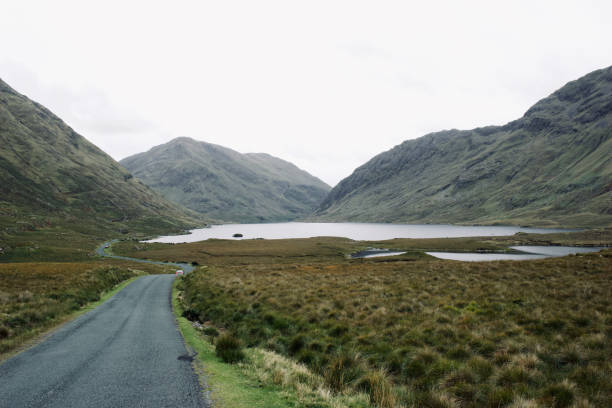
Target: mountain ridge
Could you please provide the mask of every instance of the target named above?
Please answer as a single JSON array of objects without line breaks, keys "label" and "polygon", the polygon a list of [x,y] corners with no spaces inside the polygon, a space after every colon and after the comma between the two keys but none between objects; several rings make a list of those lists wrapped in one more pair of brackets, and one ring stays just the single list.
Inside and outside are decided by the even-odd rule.
[{"label": "mountain ridge", "polygon": [[612,139],[612,66],[570,82],[529,108],[523,116],[502,126],[489,126],[468,130],[448,130],[431,133],[416,139],[408,140],[372,158],[333,188],[310,219],[325,221],[358,221],[490,224],[503,223],[558,226],[600,226],[612,224]]},{"label": "mountain ridge", "polygon": [[[99,231],[127,231],[133,227],[152,232],[170,231],[205,224],[201,216],[166,200],[141,183],[102,150],[77,133],[48,109],[16,91],[0,79],[0,180],[1,208],[0,215],[28,213],[30,218],[38,216],[51,217],[61,220],[80,220],[64,225],[75,229],[94,226]],[[2,224],[14,225],[14,221],[6,221]],[[13,225],[6,230],[14,230]]]},{"label": "mountain ridge", "polygon": [[149,186],[171,200],[179,203],[212,219],[228,222],[260,222],[293,220],[307,215],[314,210],[330,189],[328,185],[291,163],[266,153],[241,153],[220,145],[199,141],[186,137],[178,137],[165,144],[153,147],[148,151],[125,158],[120,161],[122,165]]}]

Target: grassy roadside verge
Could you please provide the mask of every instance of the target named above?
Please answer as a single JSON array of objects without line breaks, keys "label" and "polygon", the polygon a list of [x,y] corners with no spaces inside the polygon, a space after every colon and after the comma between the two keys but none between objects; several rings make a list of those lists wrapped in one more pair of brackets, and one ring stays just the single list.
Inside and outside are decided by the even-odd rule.
[{"label": "grassy roadside verge", "polygon": [[183,309],[179,300],[179,289],[177,285],[181,281],[177,280],[173,286],[172,301],[173,308],[181,334],[188,345],[195,352],[206,373],[206,381],[212,390],[211,396],[217,407],[233,407],[237,408],[260,407],[290,407],[295,406],[273,390],[267,387],[262,387],[256,382],[244,375],[239,366],[223,363],[215,354],[214,346],[204,339],[186,318],[182,317]]},{"label": "grassy roadside verge", "polygon": [[97,308],[131,283],[145,274],[139,274],[117,284],[113,287],[102,292],[99,299],[94,301],[88,302],[79,309],[56,317],[48,320],[39,326],[22,333],[11,339],[11,342],[6,346],[7,350],[0,354],[0,363],[13,356],[41,342],[65,324],[88,312]]},{"label": "grassy roadside verge", "polygon": [[327,408],[326,407],[342,408],[346,407],[363,408],[370,406],[365,395],[359,394],[334,396],[323,384],[323,379],[309,371],[306,367],[272,352],[257,348],[244,349],[246,357],[244,362],[236,364],[223,363],[215,354],[215,348],[210,338],[194,327],[190,321],[182,316],[183,308],[180,299],[183,280],[177,280],[173,286],[172,303],[179,329],[186,343],[197,355],[197,365],[201,367],[200,374],[205,376],[207,385],[211,391],[211,397],[217,408],[273,408],[296,407]]}]

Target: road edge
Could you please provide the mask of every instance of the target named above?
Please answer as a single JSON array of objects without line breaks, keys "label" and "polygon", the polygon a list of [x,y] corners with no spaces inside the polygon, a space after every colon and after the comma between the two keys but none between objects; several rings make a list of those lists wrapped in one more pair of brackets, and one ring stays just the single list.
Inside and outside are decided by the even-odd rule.
[{"label": "road edge", "polygon": [[130,284],[145,275],[138,275],[121,282],[109,290],[102,293],[99,300],[88,303],[78,310],[72,312],[59,319],[57,323],[52,326],[33,336],[15,349],[0,355],[0,364],[21,353],[41,343],[51,336],[64,326],[81,316],[95,309],[103,304],[114,296]]},{"label": "road edge", "polygon": [[177,278],[173,284],[172,289],[172,307],[179,331],[189,351],[194,357],[195,372],[204,382],[211,407],[222,408],[288,408],[296,406],[281,389],[265,386],[251,378],[246,377],[240,366],[222,362],[215,354],[214,346],[197,332],[190,321],[181,315],[183,310],[178,298],[179,293],[178,284],[182,278]]}]

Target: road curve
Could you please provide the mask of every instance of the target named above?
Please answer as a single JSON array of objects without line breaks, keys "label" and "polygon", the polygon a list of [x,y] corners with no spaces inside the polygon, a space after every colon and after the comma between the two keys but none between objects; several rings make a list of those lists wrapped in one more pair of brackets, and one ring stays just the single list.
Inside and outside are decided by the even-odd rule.
[{"label": "road curve", "polygon": [[110,254],[106,251],[111,245],[120,240],[113,240],[104,243],[96,249],[96,254],[100,256],[131,261],[137,262],[169,266],[175,266],[182,269],[186,273],[192,272],[195,268],[191,265],[187,263],[179,263],[167,262],[155,261],[144,259],[121,256]]},{"label": "road curve", "polygon": [[171,310],[171,288],[174,277],[170,275],[148,275],[136,280],[99,307],[65,325],[42,343],[17,355],[0,365],[0,407],[49,407],[53,408],[88,407],[208,407],[202,396],[201,388]]}]

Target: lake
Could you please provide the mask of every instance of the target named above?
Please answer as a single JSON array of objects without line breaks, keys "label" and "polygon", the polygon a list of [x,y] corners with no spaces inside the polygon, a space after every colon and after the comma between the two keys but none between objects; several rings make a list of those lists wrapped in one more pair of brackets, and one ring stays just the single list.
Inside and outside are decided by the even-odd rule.
[{"label": "lake", "polygon": [[[184,235],[162,236],[146,242],[176,243],[193,242],[214,238],[219,239],[253,239],[257,238],[272,239],[305,238],[324,236],[345,237],[354,240],[361,240],[376,241],[397,238],[441,238],[487,236],[505,236],[512,235],[518,232],[531,233],[548,233],[574,231],[567,229],[551,229],[508,226],[477,226],[398,224],[376,223],[324,223],[287,222],[283,223],[245,224],[232,224],[216,225],[206,228],[192,230],[190,234]],[[233,237],[234,234],[242,234],[242,237]]]}]

